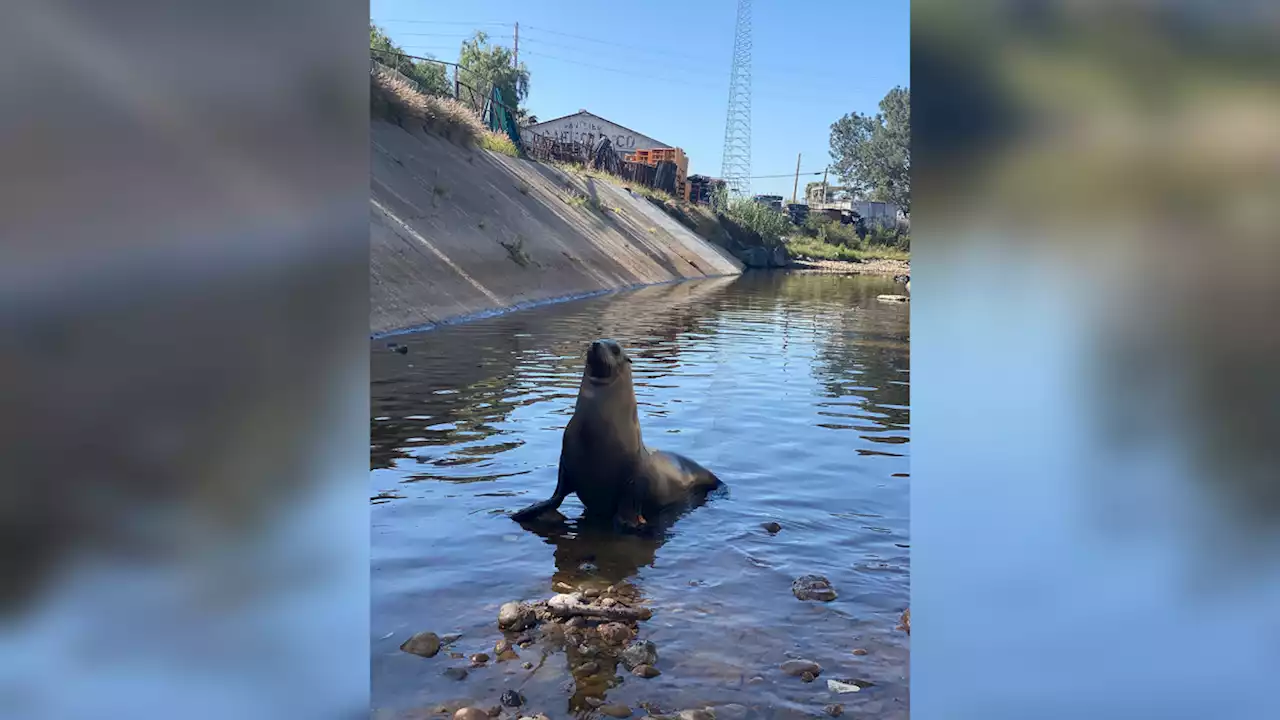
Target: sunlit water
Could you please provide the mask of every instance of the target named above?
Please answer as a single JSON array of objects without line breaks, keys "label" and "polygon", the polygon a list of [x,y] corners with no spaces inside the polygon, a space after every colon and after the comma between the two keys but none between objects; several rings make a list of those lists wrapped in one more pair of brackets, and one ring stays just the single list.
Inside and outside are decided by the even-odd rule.
[{"label": "sunlit water", "polygon": [[[389,351],[385,340],[372,341],[372,706],[392,717],[430,716],[433,709],[463,701],[490,708],[509,687],[527,698],[519,714],[582,715],[584,695],[603,691],[572,676],[565,652],[542,644],[520,650],[520,660],[489,664],[456,681],[442,673],[469,663],[444,651],[430,659],[401,652],[398,646],[414,632],[462,633],[454,652],[494,654],[497,610],[504,601],[549,598],[554,582],[633,584],[654,615],[638,632],[658,646],[660,677],[642,680],[621,670],[603,697],[643,714],[641,703],[665,711],[738,703],[750,717],[810,717],[837,702],[853,717],[906,718],[908,636],[896,626],[909,601],[909,305],[877,302],[877,294],[902,292],[887,278],[752,274],[740,278],[690,282],[559,304],[391,339],[411,348],[406,356]],[[631,354],[645,444],[688,455],[718,473],[730,490],[680,519],[662,541],[564,532],[545,537],[516,525],[506,514],[552,493],[563,429],[571,416],[587,343],[598,336],[618,339]],[[826,575],[840,595],[831,603],[801,602],[790,592],[794,578],[811,573]],[[793,657],[816,660],[825,670],[813,684],[782,674],[778,665]],[[872,682],[859,693],[838,695],[827,689],[828,677]],[[560,510],[574,520],[582,507],[572,496]],[[783,526],[776,536],[761,529],[770,520]]]}]

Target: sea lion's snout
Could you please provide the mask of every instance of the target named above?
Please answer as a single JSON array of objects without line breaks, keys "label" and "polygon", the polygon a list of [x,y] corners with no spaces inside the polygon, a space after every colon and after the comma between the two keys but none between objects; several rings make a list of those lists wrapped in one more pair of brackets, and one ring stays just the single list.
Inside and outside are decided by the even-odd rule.
[{"label": "sea lion's snout", "polygon": [[593,380],[610,380],[616,376],[625,363],[629,364],[630,360],[617,342],[609,339],[600,339],[593,341],[587,353],[587,365],[588,373]]}]

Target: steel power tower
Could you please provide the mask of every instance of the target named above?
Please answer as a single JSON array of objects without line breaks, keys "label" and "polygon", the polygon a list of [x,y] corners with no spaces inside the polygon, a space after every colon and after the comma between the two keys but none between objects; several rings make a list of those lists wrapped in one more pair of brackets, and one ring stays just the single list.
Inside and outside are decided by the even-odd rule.
[{"label": "steel power tower", "polygon": [[751,55],[752,48],[751,29],[751,0],[738,0],[736,25],[722,161],[722,176],[732,193],[738,197],[750,193],[751,157]]}]

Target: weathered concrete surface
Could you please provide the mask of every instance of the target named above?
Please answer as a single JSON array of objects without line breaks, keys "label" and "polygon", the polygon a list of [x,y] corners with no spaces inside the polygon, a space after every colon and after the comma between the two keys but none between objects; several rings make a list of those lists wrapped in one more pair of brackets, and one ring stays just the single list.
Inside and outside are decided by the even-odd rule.
[{"label": "weathered concrete surface", "polygon": [[465,149],[440,138],[375,119],[371,121],[370,330],[377,334],[571,296],[682,279],[741,273],[742,266],[728,251],[708,243],[644,199],[614,185],[564,173],[555,168],[476,149]]}]

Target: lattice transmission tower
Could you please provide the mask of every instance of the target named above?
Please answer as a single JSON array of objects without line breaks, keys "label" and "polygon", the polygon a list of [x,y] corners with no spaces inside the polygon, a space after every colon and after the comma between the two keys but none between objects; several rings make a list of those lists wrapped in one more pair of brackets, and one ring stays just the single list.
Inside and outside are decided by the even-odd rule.
[{"label": "lattice transmission tower", "polygon": [[722,161],[722,177],[734,195],[742,196],[750,193],[751,157],[751,56],[752,50],[751,27],[751,0],[738,0],[735,33]]}]

